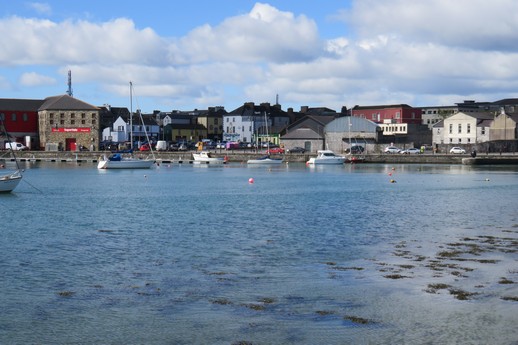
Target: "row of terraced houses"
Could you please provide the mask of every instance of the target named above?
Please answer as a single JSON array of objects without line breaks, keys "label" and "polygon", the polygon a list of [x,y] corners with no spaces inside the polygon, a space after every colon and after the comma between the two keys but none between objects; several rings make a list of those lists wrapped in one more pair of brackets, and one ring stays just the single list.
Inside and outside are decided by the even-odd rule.
[{"label": "row of terraced houses", "polygon": [[[29,99],[0,99],[0,117],[9,135],[0,137],[4,141],[20,141],[32,150],[61,150],[74,151],[80,149],[97,150],[103,142],[123,143],[133,138],[136,143],[145,141],[146,135],[153,140],[197,142],[202,139],[217,141],[250,142],[257,143],[267,141],[289,148],[303,147],[309,152],[327,148],[341,153],[353,145],[362,145],[370,152],[381,152],[385,146],[394,145],[403,148],[424,146],[445,153],[452,145],[483,151],[517,151],[518,98],[506,99],[493,102],[466,101],[449,106],[414,107],[404,104],[344,107],[338,111],[323,107],[314,108],[303,105],[298,111],[291,108],[284,110],[280,104],[263,103],[259,104],[248,102],[229,112],[220,106],[188,111],[175,110],[168,112],[158,111],[148,114],[131,114],[127,108],[106,105],[96,106],[67,95],[58,95],[41,100]],[[129,136],[131,123],[133,136]]]}]

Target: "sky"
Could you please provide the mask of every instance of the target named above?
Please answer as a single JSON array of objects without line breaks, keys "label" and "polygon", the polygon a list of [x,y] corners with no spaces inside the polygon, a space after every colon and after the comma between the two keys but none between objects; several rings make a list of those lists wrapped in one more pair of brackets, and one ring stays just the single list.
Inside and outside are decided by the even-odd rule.
[{"label": "sky", "polygon": [[486,102],[518,97],[518,0],[274,0],[261,2],[245,0],[147,0],[93,0],[85,1],[53,0],[40,2],[0,0],[0,98],[38,99],[65,94],[68,89],[68,71],[71,71],[73,96],[95,106],[130,107],[129,81],[134,85],[132,106],[144,112],[203,109],[222,105],[229,112],[247,102],[281,104],[284,110],[291,107],[296,111],[302,106],[331,108],[339,111],[344,107],[406,103],[414,107],[450,105],[468,100]]}]

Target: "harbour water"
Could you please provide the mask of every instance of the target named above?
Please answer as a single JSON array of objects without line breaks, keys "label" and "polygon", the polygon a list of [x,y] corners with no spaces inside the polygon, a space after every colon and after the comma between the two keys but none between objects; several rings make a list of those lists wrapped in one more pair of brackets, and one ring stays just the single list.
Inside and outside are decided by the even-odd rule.
[{"label": "harbour water", "polygon": [[423,165],[390,165],[376,164],[333,166],[311,168],[301,164],[266,167],[231,164],[218,167],[187,165],[163,165],[153,170],[98,171],[93,164],[63,163],[25,163],[25,178],[13,194],[0,195],[1,220],[0,261],[0,344],[518,344],[518,168],[501,166]]}]

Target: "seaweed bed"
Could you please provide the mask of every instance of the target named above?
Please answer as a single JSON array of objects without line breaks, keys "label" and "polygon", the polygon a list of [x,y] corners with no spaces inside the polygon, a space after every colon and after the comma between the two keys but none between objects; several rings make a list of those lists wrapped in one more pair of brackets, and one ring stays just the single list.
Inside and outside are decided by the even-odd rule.
[{"label": "seaweed bed", "polygon": [[[392,256],[413,262],[401,264],[390,264],[386,262],[376,261],[378,271],[384,273],[383,277],[390,279],[410,279],[414,277],[416,268],[427,268],[431,273],[431,277],[436,280],[441,279],[450,283],[438,282],[432,282],[422,289],[427,293],[436,294],[445,291],[458,300],[472,300],[483,294],[479,292],[466,291],[453,285],[463,279],[471,278],[471,273],[476,271],[484,265],[498,265],[501,257],[518,253],[518,239],[506,236],[485,236],[465,237],[455,242],[439,245],[439,249],[435,255],[431,257],[412,252],[405,241],[396,244]],[[495,282],[476,282],[473,287],[479,290],[487,286],[516,284],[518,279],[518,269],[512,269],[507,272],[509,276],[501,277]],[[518,301],[518,296],[500,296],[500,299],[507,301]],[[508,229],[507,233],[518,233]],[[497,254],[495,258],[491,258],[492,254]]]}]

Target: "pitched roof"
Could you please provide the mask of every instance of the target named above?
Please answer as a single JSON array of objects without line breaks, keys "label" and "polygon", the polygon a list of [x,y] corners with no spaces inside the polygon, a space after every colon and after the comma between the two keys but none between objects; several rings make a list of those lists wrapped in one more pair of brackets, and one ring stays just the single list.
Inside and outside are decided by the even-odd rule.
[{"label": "pitched roof", "polygon": [[94,106],[87,103],[65,94],[65,95],[54,96],[46,98],[43,103],[37,111],[50,110],[97,110],[101,109],[95,106]]},{"label": "pitched roof", "polygon": [[32,111],[37,112],[39,108],[44,102],[44,100],[22,99],[0,99],[0,111]]}]

